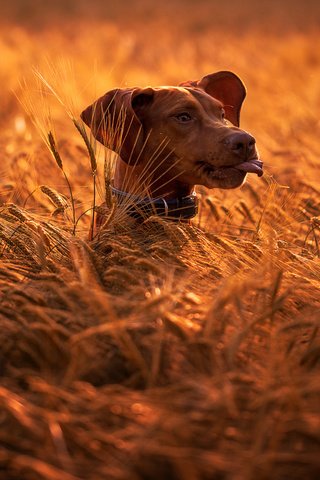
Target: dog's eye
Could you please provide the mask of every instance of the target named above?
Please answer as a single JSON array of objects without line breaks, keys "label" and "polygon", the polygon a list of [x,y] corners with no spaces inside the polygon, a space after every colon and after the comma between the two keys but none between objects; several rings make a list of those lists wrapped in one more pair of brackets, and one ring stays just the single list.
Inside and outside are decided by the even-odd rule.
[{"label": "dog's eye", "polygon": [[225,120],[225,111],[223,108],[221,111],[221,116],[222,120]]},{"label": "dog's eye", "polygon": [[183,112],[175,116],[175,117],[179,122],[184,123],[191,121],[192,119],[191,115],[187,112]]}]

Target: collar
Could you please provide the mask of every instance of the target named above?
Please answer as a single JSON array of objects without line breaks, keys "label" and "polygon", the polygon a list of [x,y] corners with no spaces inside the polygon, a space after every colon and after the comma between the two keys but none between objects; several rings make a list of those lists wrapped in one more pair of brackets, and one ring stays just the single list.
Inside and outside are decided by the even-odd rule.
[{"label": "collar", "polygon": [[198,199],[195,192],[188,196],[174,198],[172,199],[166,199],[162,197],[156,198],[146,197],[142,198],[138,196],[119,190],[111,185],[111,190],[114,196],[117,198],[118,204],[126,204],[126,211],[131,217],[138,218],[144,218],[153,215],[157,215],[162,217],[166,217],[170,219],[190,219],[196,216],[198,212]]}]

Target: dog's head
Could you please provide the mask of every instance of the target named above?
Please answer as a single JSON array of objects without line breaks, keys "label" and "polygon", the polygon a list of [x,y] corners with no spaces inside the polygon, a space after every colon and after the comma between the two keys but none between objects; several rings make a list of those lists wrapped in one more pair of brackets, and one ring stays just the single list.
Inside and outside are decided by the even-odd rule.
[{"label": "dog's head", "polygon": [[254,137],[239,128],[241,106],[246,95],[246,90],[240,78],[231,72],[217,72],[204,77],[199,81],[184,82],[177,87],[136,88],[120,89],[109,91],[86,109],[81,115],[84,122],[90,127],[95,138],[112,150],[118,153],[123,161],[132,166],[147,162],[159,170],[170,169],[172,175],[184,183],[205,185],[209,188],[234,188],[242,184],[248,171],[262,176],[262,164],[259,160]]}]

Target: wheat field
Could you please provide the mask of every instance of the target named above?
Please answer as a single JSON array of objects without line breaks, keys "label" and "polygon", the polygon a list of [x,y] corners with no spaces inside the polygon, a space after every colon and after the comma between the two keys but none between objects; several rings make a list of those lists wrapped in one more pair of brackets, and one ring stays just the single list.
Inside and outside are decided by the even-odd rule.
[{"label": "wheat field", "polygon": [[[1,181],[0,232],[0,337],[0,480],[312,480],[320,476],[320,345],[319,330],[320,240],[319,123],[320,99],[320,7],[317,1],[230,1],[226,6],[215,0],[156,2],[141,0],[111,2],[57,1],[50,5],[45,2],[17,0],[10,3],[1,1],[0,70]],[[262,179],[252,175],[238,190],[209,190],[199,187],[200,212],[191,225],[172,223],[153,216],[142,224],[129,223],[120,208],[113,204],[108,187],[114,155],[93,142],[81,127],[79,113],[107,90],[120,86],[173,85],[219,70],[232,70],[243,79],[249,91],[242,112],[241,127],[253,133],[266,169]],[[110,208],[105,226],[97,236],[92,221],[100,204],[106,200]]]}]

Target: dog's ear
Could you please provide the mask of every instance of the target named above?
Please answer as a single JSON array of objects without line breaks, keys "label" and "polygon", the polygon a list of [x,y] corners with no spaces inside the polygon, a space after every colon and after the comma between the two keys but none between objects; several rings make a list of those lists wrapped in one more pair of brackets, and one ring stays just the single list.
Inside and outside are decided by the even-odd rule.
[{"label": "dog's ear", "polygon": [[226,117],[228,120],[236,126],[239,126],[240,120],[240,113],[241,107],[246,95],[246,89],[243,83],[239,77],[230,71],[221,71],[207,75],[198,81],[190,81],[179,84],[182,86],[200,88],[208,94],[223,103]]},{"label": "dog's ear", "polygon": [[91,130],[94,137],[105,146],[119,154],[122,159],[127,163],[138,163],[145,137],[141,120],[144,110],[153,100],[154,91],[150,88],[132,88],[128,89],[116,89],[108,92],[87,108],[81,113],[81,117],[84,122]]}]

